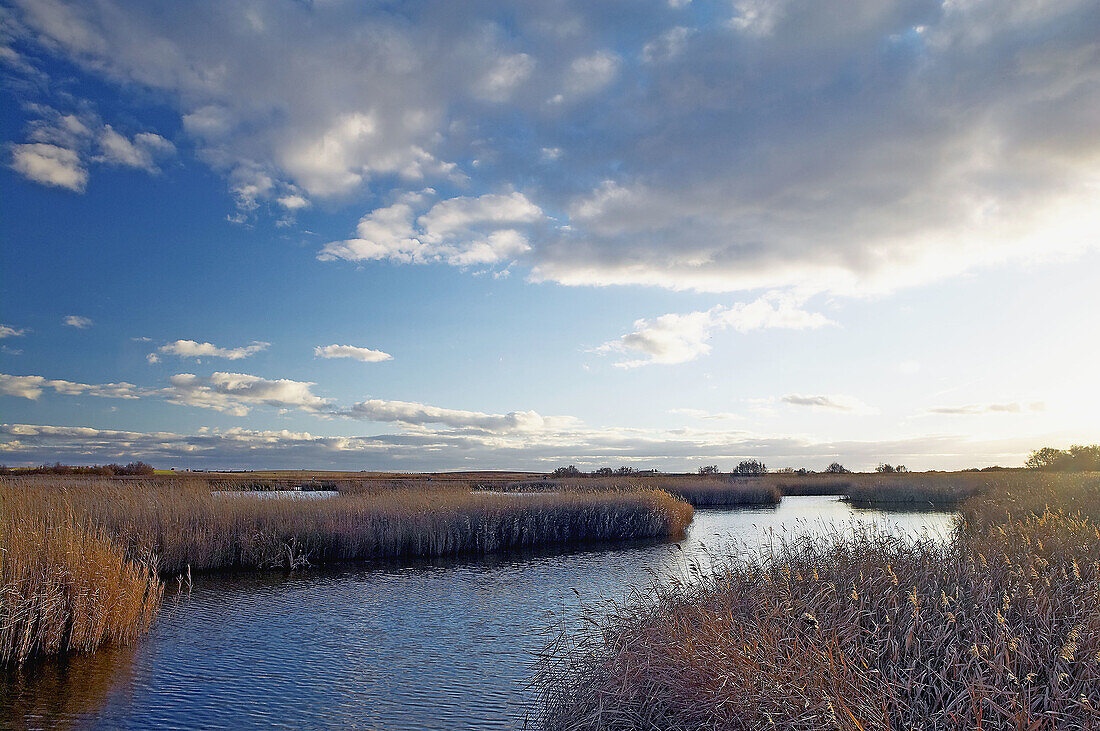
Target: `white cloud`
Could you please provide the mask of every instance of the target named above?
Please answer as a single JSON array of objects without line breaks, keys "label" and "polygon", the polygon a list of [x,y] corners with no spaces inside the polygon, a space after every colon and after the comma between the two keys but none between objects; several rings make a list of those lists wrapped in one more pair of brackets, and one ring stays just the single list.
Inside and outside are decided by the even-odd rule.
[{"label": "white cloud", "polygon": [[761,458],[772,466],[804,466],[818,470],[837,460],[854,469],[869,469],[883,461],[902,462],[916,469],[946,469],[994,464],[1021,465],[1034,444],[1055,441],[1044,437],[977,441],[960,435],[930,435],[898,440],[829,442],[785,436],[756,435],[744,432],[589,430],[503,434],[422,430],[366,435],[326,436],[285,430],[201,429],[198,433],[136,432],[80,427],[18,424],[0,424],[0,453],[7,464],[38,464],[51,459],[79,463],[140,459],[161,466],[217,468],[290,468],[361,469],[365,460],[372,468],[395,470],[498,469],[502,467],[546,471],[565,464],[575,464],[585,469],[625,464],[668,471],[694,470],[700,463],[716,463],[728,469],[743,458]]},{"label": "white cloud", "polygon": [[33,400],[37,400],[47,389],[64,396],[86,395],[95,397],[132,400],[144,398],[165,400],[171,403],[212,409],[240,416],[246,415],[252,407],[264,405],[284,409],[298,409],[321,415],[333,413],[330,401],[312,394],[313,383],[282,379],[271,380],[248,374],[215,372],[209,376],[182,373],[169,377],[167,386],[162,388],[141,387],[127,382],[99,384],[88,384],[63,380],[51,380],[39,375],[19,376],[0,374],[0,394]]},{"label": "white cloud", "polygon": [[779,400],[789,405],[819,409],[840,411],[861,414],[877,413],[877,411],[855,398],[842,395],[812,395],[786,394]]},{"label": "white cloud", "polygon": [[317,346],[314,350],[314,356],[328,359],[341,358],[349,358],[363,362],[378,362],[391,360],[393,356],[382,351],[357,346],[332,344],[328,346]]},{"label": "white cloud", "polygon": [[14,145],[12,168],[29,179],[42,184],[65,188],[77,192],[83,192],[88,180],[88,173],[75,151],[55,145],[40,143]]},{"label": "white cloud", "polygon": [[158,350],[160,353],[192,358],[207,357],[215,357],[236,360],[242,359],[263,351],[269,347],[270,343],[255,340],[251,345],[232,348],[222,348],[208,342],[199,342],[192,340],[178,340],[161,346]]},{"label": "white cloud", "polygon": [[[83,192],[89,179],[88,163],[103,163],[140,169],[150,173],[159,172],[157,161],[175,153],[175,145],[153,132],[139,132],[131,138],[117,131],[109,124],[104,124],[88,103],[77,100],[80,112],[65,114],[47,105],[33,104],[27,108],[37,115],[28,125],[27,144],[13,146],[13,167],[28,178],[37,182]],[[98,151],[92,155],[93,144]]]},{"label": "white cloud", "polygon": [[88,317],[77,315],[66,315],[62,321],[63,325],[73,327],[79,329],[87,329],[93,325],[93,321]]},{"label": "white cloud", "polygon": [[[143,4],[14,1],[12,41],[62,57],[135,99],[154,94],[176,109],[201,158],[222,174],[245,213],[293,196],[339,202],[358,191],[396,201],[400,191],[446,181],[471,195],[522,187],[541,210],[570,215],[542,232],[509,226],[524,237],[523,261],[537,279],[572,285],[638,284],[716,292],[796,287],[859,295],[927,282],[992,265],[1079,254],[1100,242],[1100,128],[1094,123],[1100,99],[1093,36],[1095,1],[1045,0],[1007,9],[1001,0],[937,3],[865,0],[854,13],[840,13],[826,4],[783,0],[734,0],[728,18],[669,28],[667,3],[648,5],[627,17],[595,3],[547,3],[503,24],[494,8],[479,5],[457,15],[449,3],[428,1],[398,15],[371,3],[295,3],[266,6],[231,0],[184,22]],[[88,175],[74,140],[98,135],[104,125],[72,116],[29,142],[54,148],[13,148],[13,165],[41,182],[81,191]],[[361,237],[328,245],[326,254],[359,260],[436,261],[462,266],[503,254],[492,244],[481,254],[416,249]],[[421,240],[417,209],[397,241]],[[539,164],[543,148],[562,150],[554,165]]]},{"label": "white cloud", "polygon": [[570,95],[581,96],[588,95],[603,89],[615,79],[620,67],[620,58],[615,54],[605,50],[601,50],[589,55],[577,58],[571,63],[565,81],[565,89]]},{"label": "white cloud", "polygon": [[146,359],[149,364],[156,364],[160,362],[159,356],[155,353],[150,353],[146,355]]},{"label": "white cloud", "polygon": [[289,194],[278,198],[277,203],[284,208],[291,211],[295,211],[309,207],[310,203],[308,199],[298,194]]},{"label": "white cloud", "polygon": [[40,376],[16,376],[5,374],[0,374],[0,394],[35,400],[42,394],[46,379]]},{"label": "white cloud", "polygon": [[967,404],[968,405],[937,407],[928,409],[927,413],[941,415],[963,415],[1002,414],[1018,414],[1026,412],[1040,412],[1045,410],[1045,402],[1034,402],[1026,404],[1018,402],[1005,402],[1003,403]]},{"label": "white cloud", "polygon": [[443,261],[454,266],[487,265],[511,259],[530,249],[527,237],[514,227],[537,223],[545,218],[543,212],[520,192],[488,195],[450,198],[436,203],[414,220],[416,207],[424,207],[426,194],[406,195],[392,205],[377,209],[361,219],[357,227],[357,238],[327,243],[319,255],[320,260],[343,259],[353,261],[380,260],[386,259],[403,263],[423,264]]},{"label": "white cloud", "polygon": [[535,66],[535,60],[527,54],[522,53],[498,57],[478,81],[475,91],[478,95],[487,100],[498,102],[506,101],[521,84],[528,79]]},{"label": "white cloud", "polygon": [[50,380],[38,375],[18,376],[0,374],[0,394],[33,400],[37,400],[47,388],[61,395],[88,395],[106,398],[136,399],[147,394],[146,390],[129,383],[86,384],[62,380]]},{"label": "white cloud", "polygon": [[684,26],[676,26],[666,31],[653,40],[649,42],[642,48],[642,60],[647,63],[659,63],[672,60],[681,54],[692,31]]},{"label": "white cloud", "polygon": [[0,339],[11,337],[21,337],[27,333],[27,328],[16,328],[6,325],[0,324]]},{"label": "white cloud", "polygon": [[717,306],[709,310],[682,314],[666,314],[651,320],[639,319],[634,324],[635,330],[597,348],[597,352],[615,352],[644,357],[619,361],[615,365],[622,368],[633,368],[651,364],[675,364],[693,360],[710,352],[710,339],[714,332],[729,328],[741,333],[770,328],[797,329],[815,329],[834,323],[821,314],[803,310],[800,298],[771,292],[752,302],[735,304],[731,307]]},{"label": "white cloud", "polygon": [[340,415],[362,420],[380,422],[393,422],[413,426],[421,426],[427,424],[439,424],[458,429],[468,429],[497,433],[509,433],[540,432],[566,427],[576,422],[572,417],[545,417],[533,411],[517,411],[504,414],[496,414],[444,408],[413,402],[376,399],[370,399],[356,404],[345,410],[337,411]]},{"label": "white cloud", "polygon": [[156,161],[157,158],[175,153],[175,147],[171,142],[154,133],[139,133],[131,140],[116,131],[108,124],[103,127],[98,140],[100,154],[94,160],[122,166],[132,167],[155,173],[159,171]]},{"label": "white cloud", "polygon": [[295,408],[316,412],[322,411],[330,402],[312,393],[311,388],[316,384],[285,379],[271,380],[249,374],[214,372],[209,378],[186,373],[173,375],[169,379],[170,386],[161,393],[169,402],[223,411],[240,416],[246,415],[251,407],[261,405],[283,408]]}]

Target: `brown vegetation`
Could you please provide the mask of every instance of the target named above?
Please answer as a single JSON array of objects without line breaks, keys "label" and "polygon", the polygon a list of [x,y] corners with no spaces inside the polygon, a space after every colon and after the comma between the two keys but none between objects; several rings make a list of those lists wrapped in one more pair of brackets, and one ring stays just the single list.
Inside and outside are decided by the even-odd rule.
[{"label": "brown vegetation", "polygon": [[91,650],[105,641],[123,645],[144,633],[154,616],[161,597],[161,585],[155,571],[155,562],[147,551],[128,557],[120,541],[61,499],[40,503],[31,495],[4,490],[0,497],[0,665],[23,662],[32,656],[75,650]]},{"label": "brown vegetation", "polygon": [[664,586],[614,610],[596,631],[570,646],[566,636],[548,652],[540,680],[545,708],[544,726],[553,729],[703,728],[856,729],[944,728],[1091,729],[1100,726],[1100,476],[1063,476],[1018,472],[997,474],[989,492],[964,504],[964,519],[950,541],[904,539],[878,532],[839,533],[796,540],[763,555],[729,557],[721,567],[691,584]]},{"label": "brown vegetation", "polygon": [[782,495],[775,486],[757,478],[741,478],[717,477],[706,475],[635,475],[622,476],[567,478],[528,480],[513,482],[490,488],[494,490],[514,492],[543,492],[568,491],[591,492],[628,492],[636,490],[663,491],[694,506],[723,506],[774,505],[780,502]]},{"label": "brown vegetation", "polygon": [[660,491],[567,493],[527,496],[475,493],[454,486],[410,488],[408,484],[367,493],[315,498],[211,491],[204,481],[172,478],[142,481],[81,478],[40,477],[7,479],[0,484],[0,666],[36,655],[94,648],[102,642],[125,643],[144,632],[156,611],[161,589],[155,565],[163,576],[215,569],[291,568],[348,560],[485,553],[557,543],[642,539],[681,535],[692,518],[692,507]]}]

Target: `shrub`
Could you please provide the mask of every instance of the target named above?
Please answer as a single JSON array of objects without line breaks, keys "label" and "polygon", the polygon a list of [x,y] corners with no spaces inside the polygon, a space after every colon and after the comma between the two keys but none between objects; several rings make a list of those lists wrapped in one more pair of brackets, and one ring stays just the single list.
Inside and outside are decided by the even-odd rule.
[{"label": "shrub", "polygon": [[752,476],[767,474],[767,467],[763,462],[753,459],[741,461],[731,473],[731,474],[743,476]]}]

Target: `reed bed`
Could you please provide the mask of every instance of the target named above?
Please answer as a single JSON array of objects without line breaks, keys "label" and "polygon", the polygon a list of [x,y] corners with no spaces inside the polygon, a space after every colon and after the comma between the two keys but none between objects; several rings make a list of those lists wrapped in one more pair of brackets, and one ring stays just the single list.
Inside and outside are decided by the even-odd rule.
[{"label": "reed bed", "polygon": [[779,473],[765,475],[762,479],[774,487],[784,496],[809,496],[846,495],[851,487],[854,479],[858,479],[859,475],[817,474],[809,474],[803,475]]},{"label": "reed bed", "polygon": [[163,574],[230,568],[290,568],[349,560],[487,553],[554,543],[644,539],[680,535],[692,519],[692,507],[657,490],[608,493],[562,493],[528,496],[476,493],[454,487],[438,490],[403,489],[311,499],[288,495],[250,495],[209,491],[203,484],[168,481],[128,482],[86,480],[69,484],[5,483],[6,492],[38,506],[64,504],[117,539],[131,557],[155,552]]},{"label": "reed bed", "polygon": [[211,491],[205,480],[155,479],[144,481],[52,477],[8,479],[0,485],[0,665],[20,663],[36,655],[92,649],[104,642],[124,644],[142,635],[153,619],[163,591],[159,576],[189,576],[193,570],[296,568],[339,561],[486,553],[558,543],[679,537],[693,518],[691,506],[660,491],[584,493],[572,492],[529,496],[476,493],[453,486],[443,489],[392,489],[314,499],[288,495]]},{"label": "reed bed", "polygon": [[[986,492],[997,480],[988,473],[968,472],[926,473],[883,475],[872,474],[855,476],[846,493],[846,498],[856,506],[888,506],[892,504],[941,506],[957,504]],[[1006,484],[1003,478],[1000,484]]]},{"label": "reed bed", "polygon": [[757,478],[710,477],[690,475],[657,475],[629,476],[546,479],[517,481],[489,489],[514,492],[545,492],[564,491],[587,492],[627,492],[639,490],[663,491],[696,507],[709,506],[742,506],[777,505],[783,496],[775,486]]},{"label": "reed bed", "polygon": [[950,540],[903,538],[871,530],[843,531],[797,539],[763,553],[725,557],[714,570],[696,567],[694,581],[657,586],[616,607],[589,634],[562,636],[545,654],[538,682],[543,704],[542,727],[549,729],[756,729],[910,729],[915,728],[1100,729],[1100,475],[998,475],[988,493],[963,505],[964,519]]},{"label": "reed bed", "polygon": [[32,657],[70,651],[89,651],[104,643],[128,644],[146,632],[160,604],[162,585],[157,576],[155,560],[147,551],[129,557],[122,544],[102,527],[80,515],[62,501],[54,500],[46,507],[6,494],[0,495],[0,666],[23,663]]}]

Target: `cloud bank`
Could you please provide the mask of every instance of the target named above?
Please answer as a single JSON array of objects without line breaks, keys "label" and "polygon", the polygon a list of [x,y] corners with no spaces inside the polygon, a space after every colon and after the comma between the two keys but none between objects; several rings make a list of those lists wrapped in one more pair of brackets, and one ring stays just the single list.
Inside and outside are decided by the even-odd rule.
[{"label": "cloud bank", "polygon": [[[430,1],[395,12],[379,6],[345,3],[212,2],[185,16],[158,3],[15,0],[8,56],[12,69],[31,69],[37,53],[57,54],[126,94],[152,91],[173,109],[191,148],[223,177],[243,220],[268,210],[280,216],[323,198],[341,205],[366,193],[390,203],[368,208],[352,237],[322,246],[322,259],[482,266],[517,259],[535,279],[571,285],[637,284],[714,291],[793,287],[857,294],[931,281],[981,266],[1077,253],[1100,241],[1100,128],[1097,124],[1100,8],[1089,0],[1037,0],[1031,3],[862,0],[856,8],[793,0],[717,4],[699,13],[681,3],[652,3],[624,17],[599,1],[526,4],[505,26],[494,3]],[[91,161],[151,170],[170,143],[152,131],[119,129],[67,109],[48,114],[13,151],[12,166],[36,182],[83,190]],[[440,199],[426,208],[410,200],[430,184]]]}]

